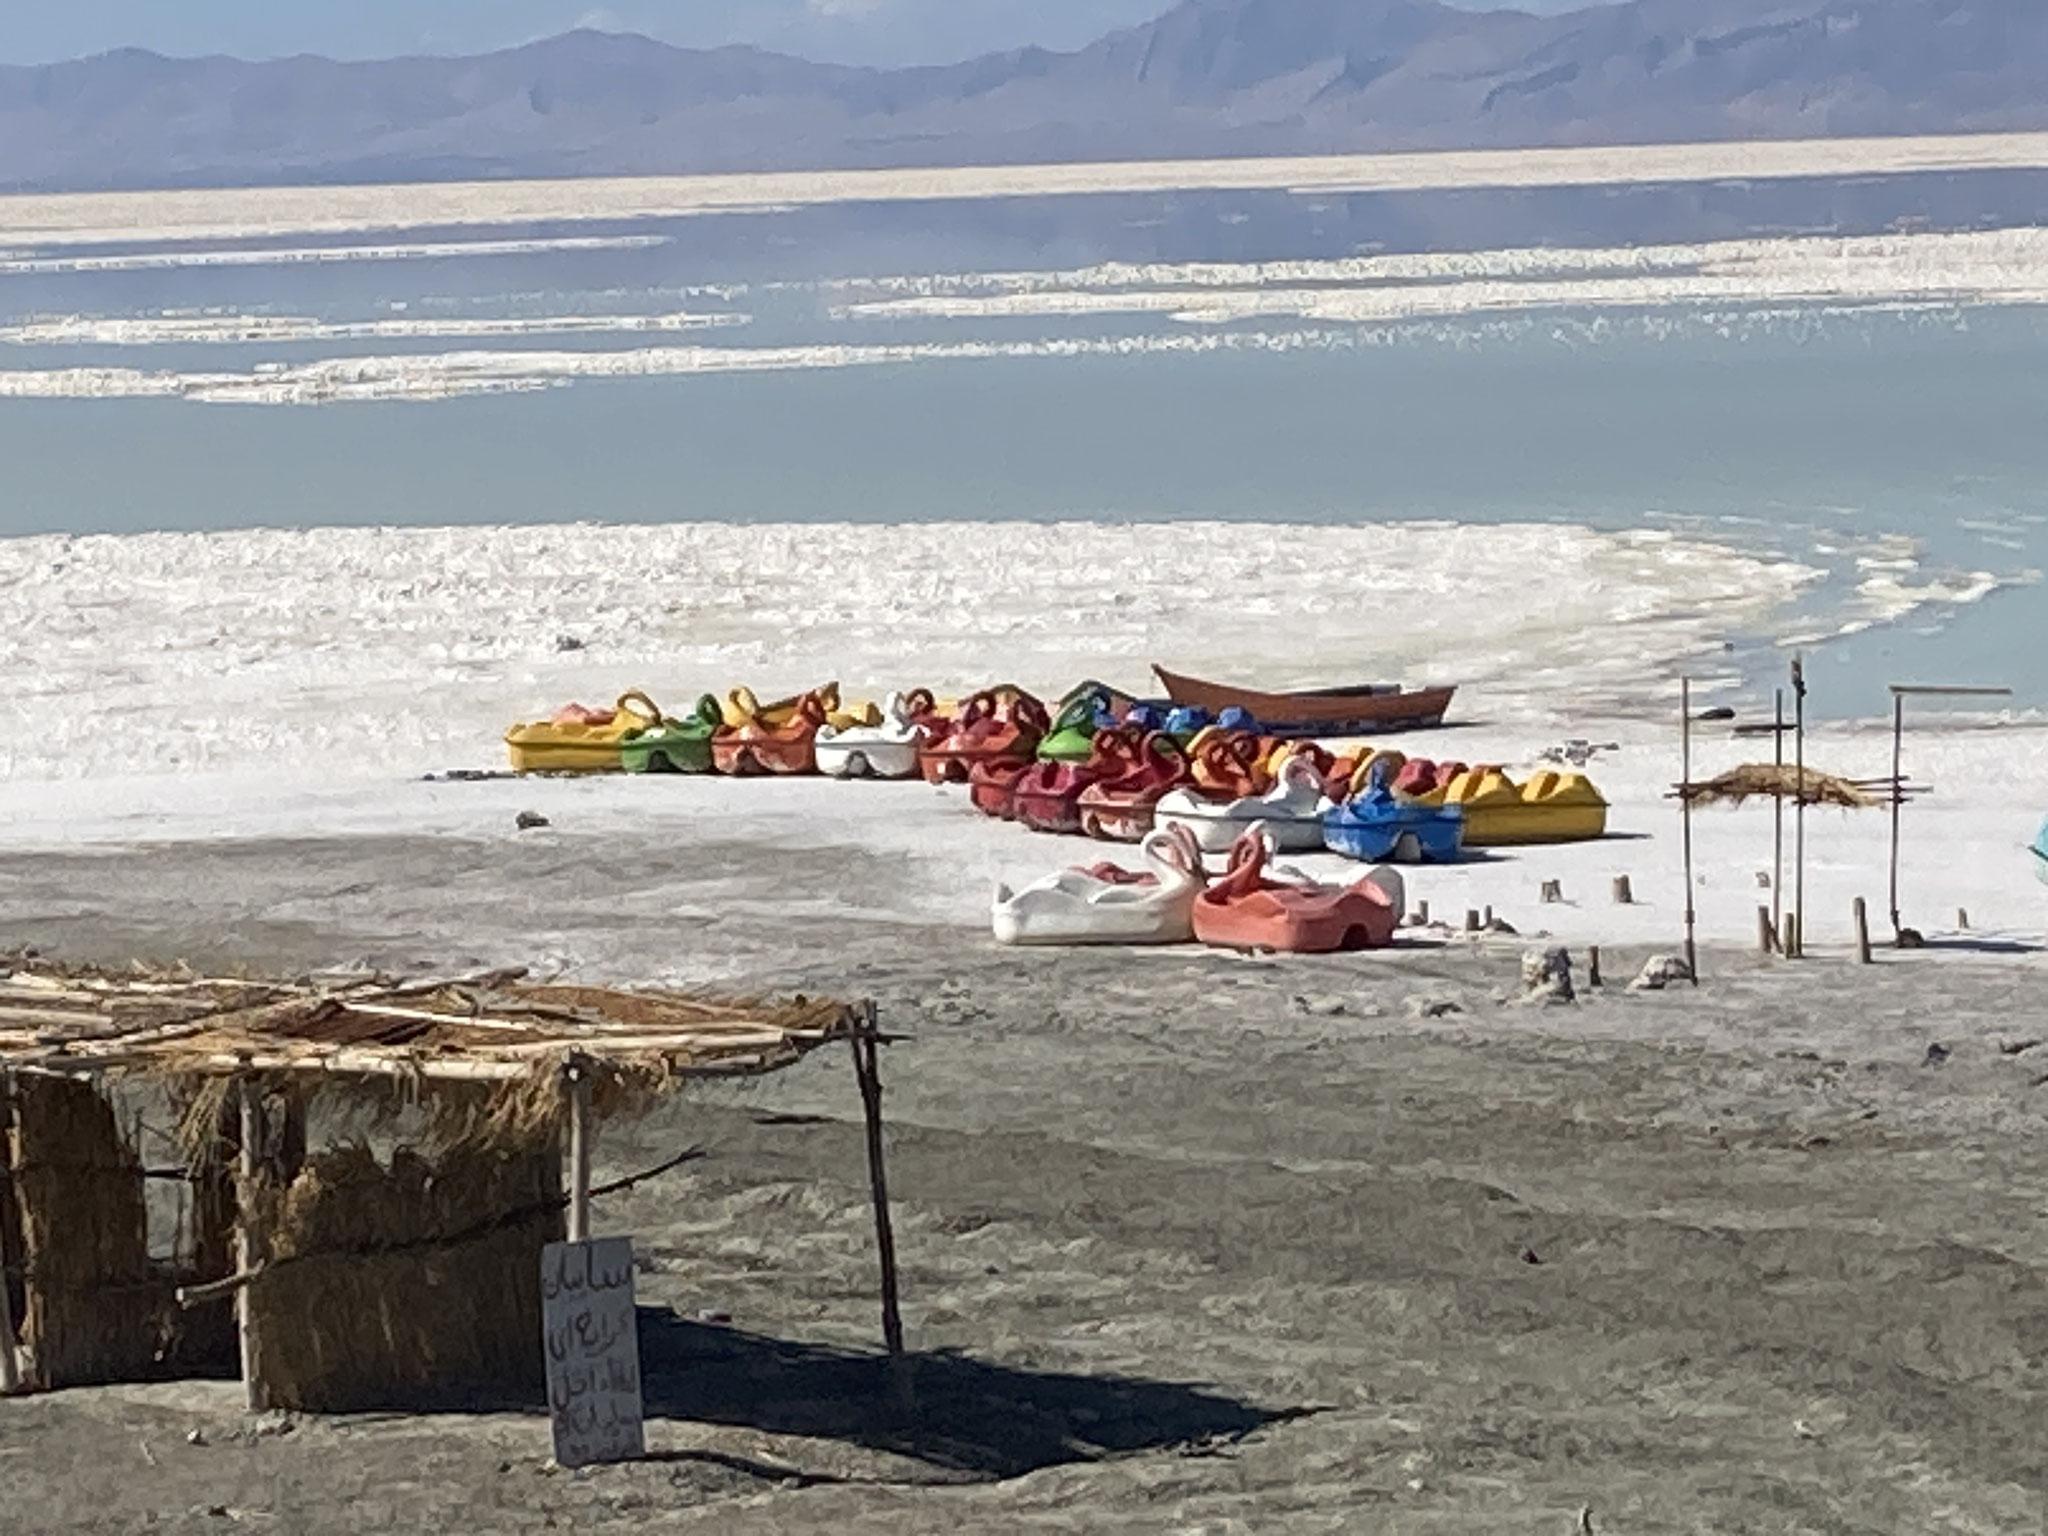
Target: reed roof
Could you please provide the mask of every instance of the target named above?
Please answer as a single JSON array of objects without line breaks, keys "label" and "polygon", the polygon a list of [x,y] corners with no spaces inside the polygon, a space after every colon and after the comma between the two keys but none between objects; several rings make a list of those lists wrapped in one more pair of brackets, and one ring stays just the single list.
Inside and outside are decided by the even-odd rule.
[{"label": "reed roof", "polygon": [[812,1049],[853,1033],[862,1016],[855,1006],[829,999],[746,1000],[676,992],[527,982],[517,969],[469,977],[404,980],[362,974],[279,980],[203,977],[181,970],[115,973],[32,961],[0,962],[0,1068],[63,1075],[110,1073],[185,1079],[248,1073],[513,1085],[554,1079],[567,1060],[587,1062],[603,1076],[629,1077],[646,1086],[693,1076],[759,1074],[790,1065]]},{"label": "reed roof", "polygon": [[1857,781],[1805,767],[1802,781],[1801,770],[1793,765],[1745,764],[1707,780],[1678,786],[1678,795],[1696,805],[1729,804],[1740,805],[1751,798],[1781,799],[1813,805],[1830,805],[1848,809],[1861,808],[1883,803],[1872,788],[1879,788],[1887,799],[1894,790],[1890,781]]}]

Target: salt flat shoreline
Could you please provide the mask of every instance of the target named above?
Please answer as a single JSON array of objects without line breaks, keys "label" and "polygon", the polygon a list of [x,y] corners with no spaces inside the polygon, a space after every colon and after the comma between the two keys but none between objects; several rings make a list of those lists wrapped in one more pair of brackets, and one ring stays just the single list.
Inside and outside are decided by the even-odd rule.
[{"label": "salt flat shoreline", "polygon": [[634,1236],[655,1460],[571,1476],[549,1474],[542,1412],[243,1421],[233,1384],[197,1382],[59,1393],[0,1405],[13,1530],[203,1530],[240,1518],[316,1534],[370,1528],[852,1532],[1186,1531],[1191,1524],[1335,1532],[1376,1524],[1555,1536],[1591,1506],[1598,1529],[1663,1535],[1758,1526],[2004,1532],[2048,1524],[2039,1350],[2048,1154],[2038,1108],[2048,1049],[2030,1044],[2040,965],[1937,952],[1784,964],[1713,947],[1702,986],[1641,995],[1616,986],[1651,950],[1609,950],[1609,986],[1562,1008],[1513,1005],[1518,938],[1338,957],[1004,951],[967,926],[859,914],[909,872],[901,856],[860,848],[617,835],[570,810],[549,833],[202,840],[0,854],[0,934],[79,960],[148,953],[277,971],[355,960],[403,968],[573,961],[585,973],[872,996],[900,1042],[883,1063],[906,1319],[936,1417],[903,1424],[859,1398],[861,1376],[818,1351],[875,1349],[873,1253],[852,1075],[837,1052],[764,1082],[696,1089],[653,1120],[604,1126],[601,1178],[703,1143],[708,1159],[601,1206],[598,1229]]},{"label": "salt flat shoreline", "polygon": [[833,203],[1062,196],[1181,191],[1283,190],[1302,194],[1613,185],[2048,168],[2048,133],[2034,132],[1260,158],[513,181],[8,195],[0,198],[0,240],[43,246],[111,241],[181,240],[449,226],[664,218]]}]

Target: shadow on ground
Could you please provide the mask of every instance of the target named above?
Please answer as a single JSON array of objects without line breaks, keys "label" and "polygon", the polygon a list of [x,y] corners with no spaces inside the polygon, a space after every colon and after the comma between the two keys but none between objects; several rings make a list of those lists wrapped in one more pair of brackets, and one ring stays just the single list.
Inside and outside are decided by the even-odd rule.
[{"label": "shadow on ground", "polygon": [[887,1358],[754,1335],[728,1327],[693,1323],[661,1308],[641,1308],[640,1327],[644,1405],[647,1414],[753,1428],[771,1433],[838,1439],[993,1478],[1116,1454],[1228,1442],[1313,1409],[1270,1410],[1184,1385],[1139,1379],[1039,1372],[980,1362],[954,1353],[922,1354],[907,1358],[916,1406],[900,1407]]}]

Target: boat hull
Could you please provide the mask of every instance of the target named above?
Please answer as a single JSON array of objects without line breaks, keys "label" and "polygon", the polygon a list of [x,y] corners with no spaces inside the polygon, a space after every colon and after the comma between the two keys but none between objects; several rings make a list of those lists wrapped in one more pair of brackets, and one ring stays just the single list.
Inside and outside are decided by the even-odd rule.
[{"label": "boat hull", "polygon": [[1375,734],[1440,726],[1456,691],[1454,687],[1402,690],[1337,689],[1312,692],[1268,692],[1186,677],[1155,665],[1153,670],[1175,704],[1200,708],[1217,715],[1234,706],[1254,716],[1264,734],[1281,737]]}]

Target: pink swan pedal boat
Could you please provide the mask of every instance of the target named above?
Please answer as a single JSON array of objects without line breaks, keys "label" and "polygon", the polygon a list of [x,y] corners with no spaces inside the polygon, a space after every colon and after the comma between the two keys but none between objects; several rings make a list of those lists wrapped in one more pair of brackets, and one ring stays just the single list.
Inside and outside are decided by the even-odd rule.
[{"label": "pink swan pedal boat", "polygon": [[1064,869],[1014,893],[1005,885],[996,886],[991,909],[991,926],[996,941],[1011,945],[1167,944],[1187,942],[1195,936],[1191,911],[1205,881],[1201,856],[1185,828],[1151,832],[1140,845],[1150,870],[1138,873],[1110,863]]},{"label": "pink swan pedal boat", "polygon": [[1083,833],[1107,841],[1140,842],[1154,827],[1155,807],[1168,792],[1188,782],[1189,762],[1179,741],[1163,732],[1148,733],[1132,766],[1118,776],[1099,779],[1081,792],[1076,802]]},{"label": "pink swan pedal boat", "polygon": [[1268,878],[1267,865],[1273,851],[1264,825],[1253,824],[1234,843],[1226,872],[1197,895],[1193,908],[1193,933],[1204,945],[1242,949],[1264,948],[1295,953],[1322,953],[1390,947],[1405,903],[1405,886],[1393,870],[1375,869],[1350,886]]},{"label": "pink swan pedal boat", "polygon": [[1323,816],[1334,804],[1325,794],[1325,774],[1307,754],[1289,752],[1278,763],[1278,781],[1265,793],[1223,800],[1185,787],[1164,795],[1154,808],[1155,825],[1186,825],[1204,852],[1221,853],[1232,848],[1241,834],[1254,823],[1264,823],[1276,850],[1286,852],[1317,850],[1324,846]]}]

